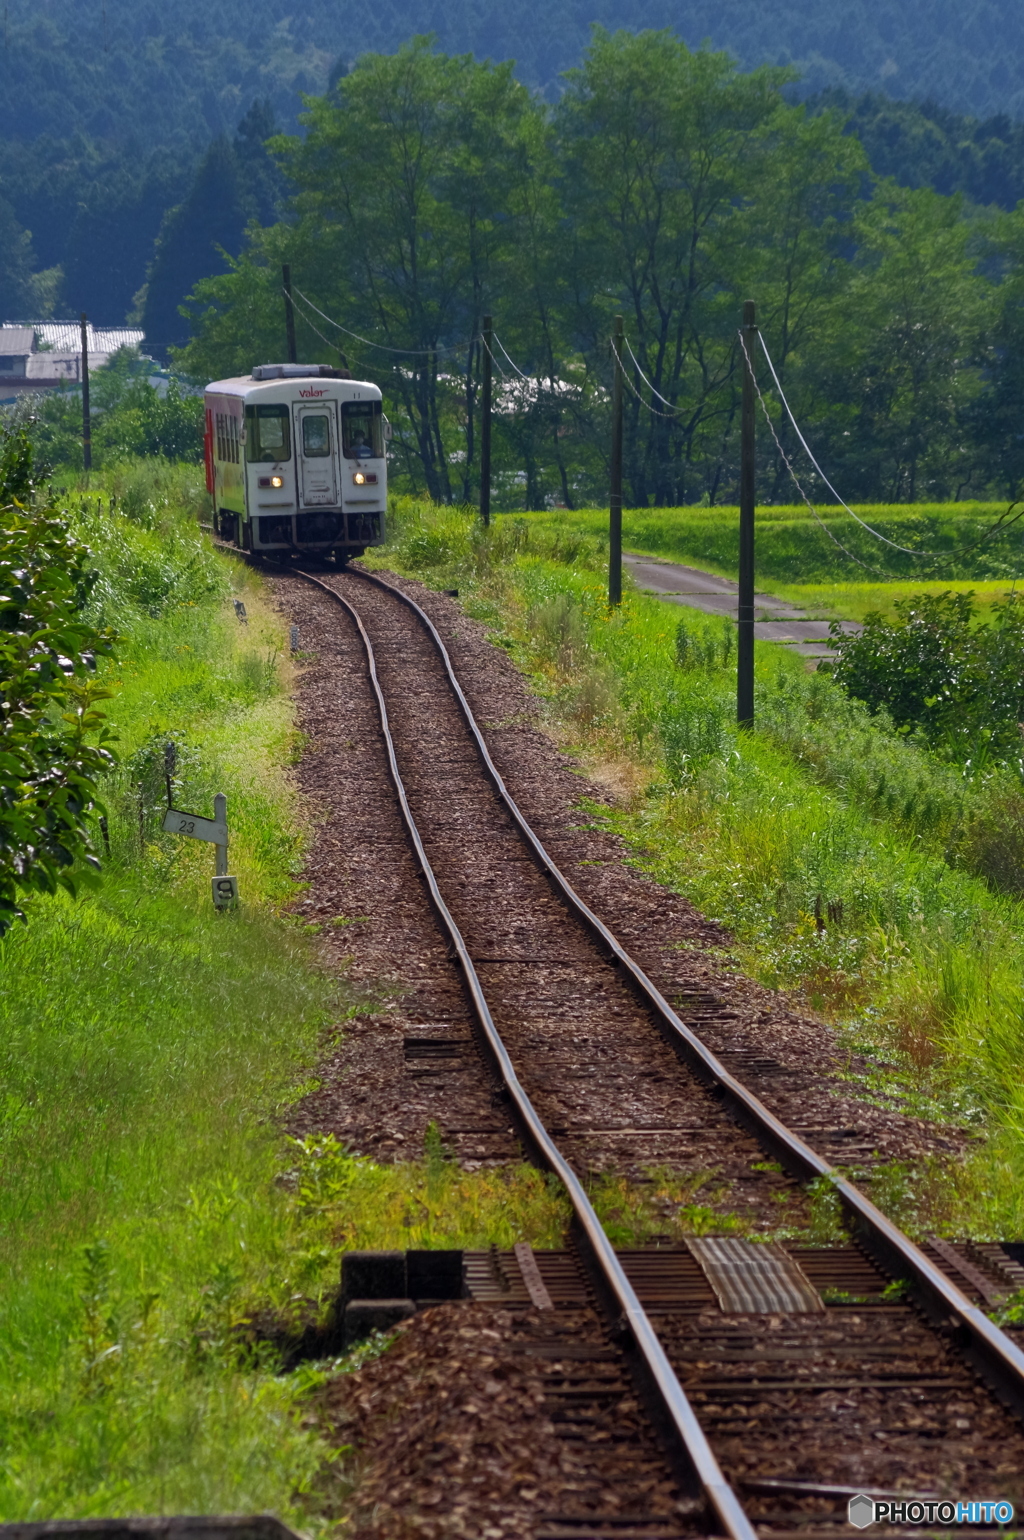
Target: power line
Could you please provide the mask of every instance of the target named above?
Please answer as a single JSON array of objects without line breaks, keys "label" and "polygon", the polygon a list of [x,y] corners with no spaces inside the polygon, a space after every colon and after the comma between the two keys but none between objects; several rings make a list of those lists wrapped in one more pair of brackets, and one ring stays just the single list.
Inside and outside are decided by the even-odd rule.
[{"label": "power line", "polygon": [[[635,367],[641,378],[655,396],[671,409],[669,413],[658,413],[657,415],[665,417],[670,416],[680,416],[685,414],[686,408],[677,408],[654,387],[652,382],[647,378],[634,353],[628,339],[624,337],[625,346]],[[653,407],[648,409],[654,411]]]},{"label": "power line", "polygon": [[[337,352],[339,351],[336,344],[325,337],[315,324],[303,310],[302,317],[305,322],[324,343],[333,351]],[[283,290],[281,291],[287,294],[287,291]]]},{"label": "power line", "polygon": [[838,494],[822,470],[799,427],[783,390],[762,333],[758,332],[762,347],[779,397],[800,443],[814,468],[838,504],[863,528],[875,538],[898,551],[916,558],[941,562],[947,561],[952,557],[964,555],[977,548],[1003,528],[1008,528],[1024,515],[1024,507],[1008,524],[1004,522],[1022,499],[1015,499],[990,528],[976,541],[966,546],[947,551],[936,552],[904,547],[893,541],[861,519]]},{"label": "power line", "polygon": [[[497,369],[503,381],[507,381],[509,377],[495,356],[493,351],[489,345],[485,336],[481,333],[480,340],[482,346],[487,353],[495,369]],[[492,330],[492,336],[496,341],[497,339]]]},{"label": "power line", "polygon": [[622,366],[619,362],[618,371],[631,393],[645,410],[654,416],[666,420],[677,421],[679,413],[675,412],[667,413],[659,411],[644,400]]},{"label": "power line", "polygon": [[469,344],[464,343],[434,347],[426,349],[412,349],[396,348],[375,342],[360,335],[343,326],[325,313],[296,287],[294,292],[323,319],[343,333],[368,346],[393,354],[428,357],[441,353],[461,352],[476,339],[471,337]]},{"label": "power line", "polygon": [[[536,377],[527,375],[514,363],[497,334],[492,333],[494,339],[509,364],[517,375],[528,383],[534,383]],[[537,379],[538,386],[542,383]],[[491,355],[493,361],[493,352]]]},{"label": "power line", "polygon": [[739,332],[739,341],[753,385],[764,414],[768,427],[780,456],[800,496],[814,518],[828,537],[849,559],[867,571],[886,578],[891,574],[866,563],[847,549],[829,528],[807,496],[779,439],[763,396],[746,345],[742,332]]}]

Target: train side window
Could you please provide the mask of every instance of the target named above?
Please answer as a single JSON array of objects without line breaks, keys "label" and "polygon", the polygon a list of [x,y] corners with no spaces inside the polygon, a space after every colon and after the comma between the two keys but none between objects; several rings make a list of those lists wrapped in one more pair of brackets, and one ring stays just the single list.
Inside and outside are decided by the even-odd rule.
[{"label": "train side window", "polygon": [[245,409],[247,433],[246,438],[246,459],[251,462],[278,462],[291,459],[289,408],[283,405],[247,405]]},{"label": "train side window", "polygon": [[342,402],[343,456],[348,459],[369,458],[383,458],[384,451],[382,415],[382,403],[377,401]]},{"label": "train side window", "polygon": [[330,455],[330,441],[329,420],[326,414],[305,414],[302,419],[303,455],[308,458],[325,457]]},{"label": "train side window", "polygon": [[239,463],[239,426],[238,419],[230,415],[227,419],[228,439],[228,458],[234,463]]}]

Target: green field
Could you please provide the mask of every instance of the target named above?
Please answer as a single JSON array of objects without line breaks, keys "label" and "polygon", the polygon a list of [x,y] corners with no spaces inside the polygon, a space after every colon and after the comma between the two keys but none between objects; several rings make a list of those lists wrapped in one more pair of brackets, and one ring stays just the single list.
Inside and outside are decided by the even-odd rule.
[{"label": "green field", "polygon": [[[874,610],[892,617],[896,601],[916,593],[971,590],[977,595],[979,619],[1024,576],[1024,520],[1006,527],[974,551],[957,555],[957,549],[973,544],[1006,513],[1007,504],[965,503],[856,507],[857,514],[899,544],[948,554],[940,558],[917,559],[895,552],[870,537],[841,509],[821,508],[822,519],[844,546],[874,570],[867,571],[830,540],[805,507],[761,507],[756,514],[756,581],[758,591],[786,599],[817,618],[860,620]],[[625,550],[693,565],[726,577],[737,578],[739,508],[725,507],[623,511],[623,538]],[[555,539],[563,548],[574,534],[602,543],[607,541],[608,510],[588,509],[501,517],[524,530],[523,549],[528,549],[531,530],[545,546]]]},{"label": "green field", "polygon": [[[763,591],[782,592],[776,585],[885,584],[893,580],[917,584],[948,580],[1012,580],[1024,567],[1024,518],[1003,528],[972,551],[965,552],[1007,512],[1006,503],[951,503],[856,507],[856,513],[895,543],[937,556],[910,556],[888,547],[865,532],[841,508],[820,508],[821,524],[802,506],[766,506],[757,509],[755,526],[757,584]],[[623,510],[623,542],[628,550],[696,565],[724,576],[737,577],[739,509],[725,507]],[[503,521],[525,521],[528,526],[607,538],[608,514],[606,508],[502,516]]]}]

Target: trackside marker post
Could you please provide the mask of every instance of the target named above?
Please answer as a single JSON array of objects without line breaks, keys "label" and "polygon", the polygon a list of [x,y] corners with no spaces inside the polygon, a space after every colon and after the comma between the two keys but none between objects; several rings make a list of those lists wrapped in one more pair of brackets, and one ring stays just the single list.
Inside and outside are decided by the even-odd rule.
[{"label": "trackside marker post", "polygon": [[167,832],[212,843],[215,847],[215,874],[212,880],[212,895],[215,906],[219,908],[232,907],[238,903],[238,887],[237,878],[228,874],[228,832],[225,795],[217,794],[214,799],[214,818],[210,819],[169,807],[163,818],[162,829]]}]

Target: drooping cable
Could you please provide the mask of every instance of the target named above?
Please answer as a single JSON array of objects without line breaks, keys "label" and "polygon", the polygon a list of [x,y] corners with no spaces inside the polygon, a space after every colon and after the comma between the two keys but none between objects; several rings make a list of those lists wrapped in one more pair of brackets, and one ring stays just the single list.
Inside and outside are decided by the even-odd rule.
[{"label": "drooping cable", "polygon": [[497,370],[503,382],[508,381],[510,377],[497,358],[488,343],[485,335],[481,332],[480,339],[481,345],[488,355],[494,368]]},{"label": "drooping cable", "polygon": [[973,543],[947,551],[927,551],[905,547],[891,540],[860,517],[839,495],[823,472],[798,425],[783,390],[762,333],[758,331],[758,335],[780,400],[800,443],[812,465],[837,503],[867,532],[893,549],[916,558],[941,562],[969,553],[1004,528],[1008,528],[1024,515],[1024,508],[1011,520],[1009,516],[1022,500],[1016,498],[994,524]]},{"label": "drooping cable", "polygon": [[[304,321],[325,344],[328,347],[333,351],[338,352],[336,344],[326,337],[300,306],[299,313]],[[291,299],[286,290],[282,289],[282,293]]]},{"label": "drooping cable", "polygon": [[[511,358],[497,334],[492,332],[493,340],[494,340],[509,364],[516,374],[526,382],[532,384],[536,382],[539,387],[541,383],[536,377],[525,374],[515,363]],[[493,360],[493,352],[491,355]]]},{"label": "drooping cable", "polygon": [[416,349],[396,348],[370,340],[345,327],[326,314],[299,289],[295,287],[292,292],[297,295],[323,319],[340,331],[365,345],[390,353],[409,356],[428,357],[443,353],[462,352],[469,344],[463,343],[439,346],[426,349]]},{"label": "drooping cable", "polygon": [[891,576],[883,570],[869,565],[846,548],[830,529],[808,497],[777,434],[758,382],[742,331],[738,333],[741,349],[770,432],[780,456],[801,498],[816,521],[828,537],[840,550],[847,557],[866,571],[885,577]]},{"label": "drooping cable", "polygon": [[[660,393],[646,375],[635,356],[628,338],[624,336],[623,340],[635,368],[643,381],[652,393],[657,398],[671,409],[668,413],[656,413],[663,417],[685,415],[687,408],[674,407],[672,403]],[[648,407],[653,412],[655,409]]]}]

